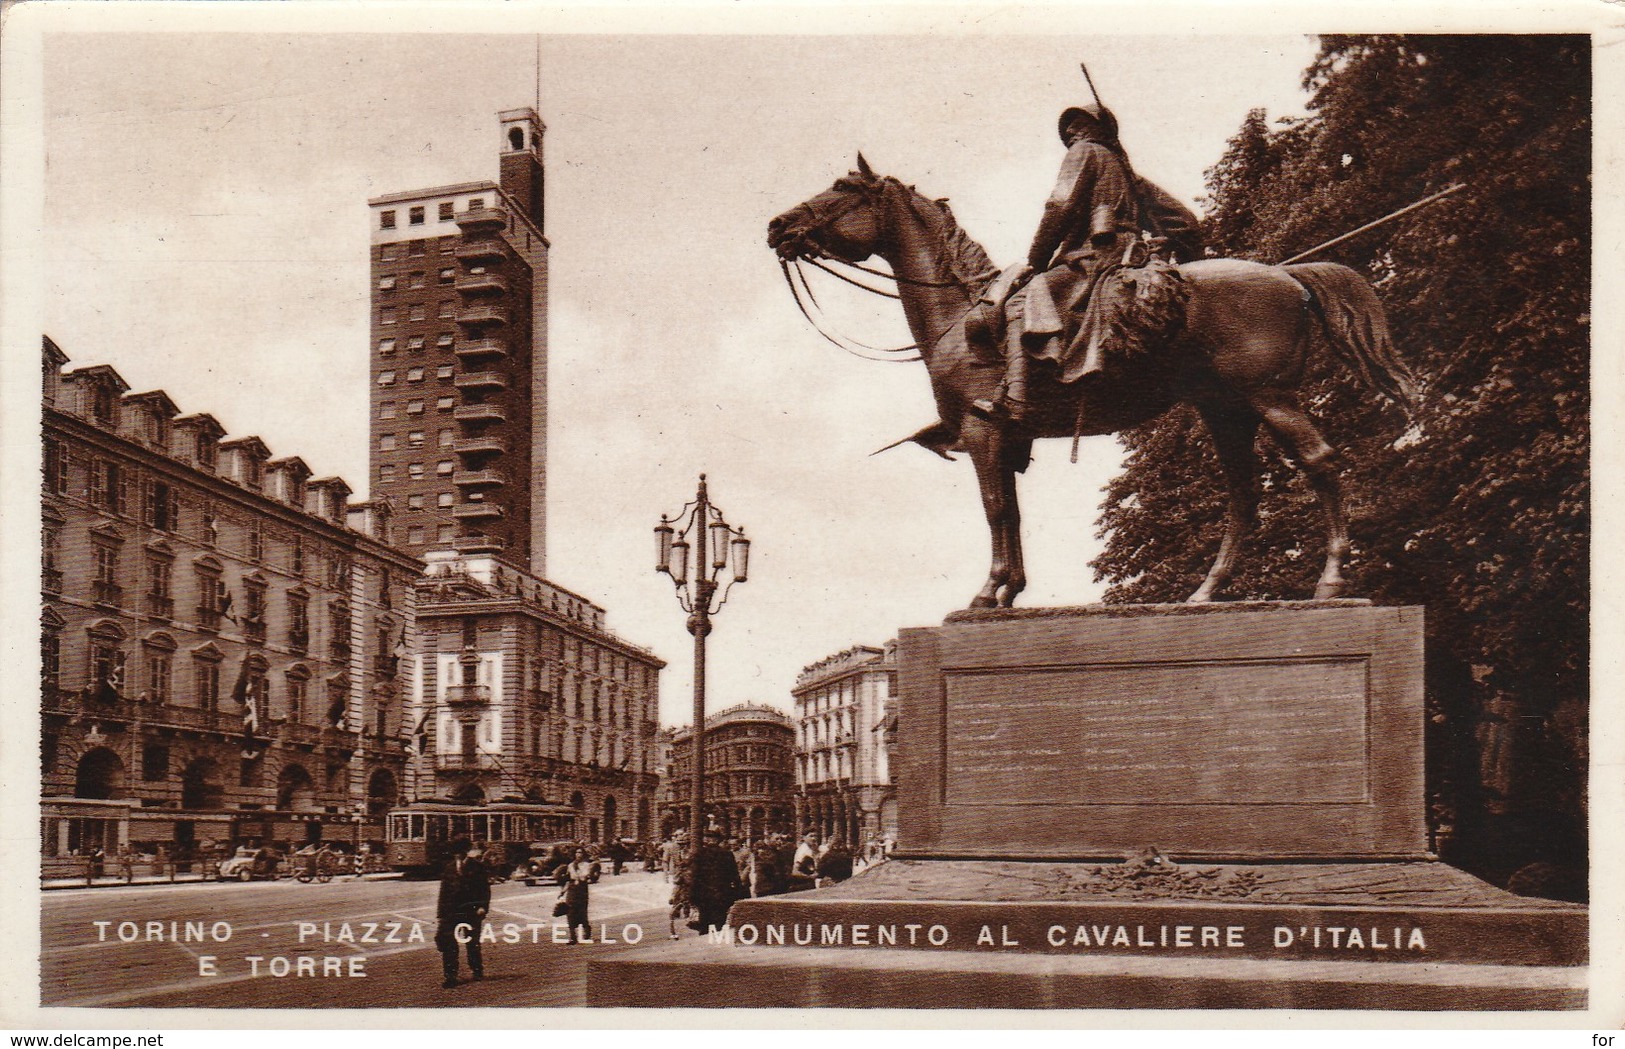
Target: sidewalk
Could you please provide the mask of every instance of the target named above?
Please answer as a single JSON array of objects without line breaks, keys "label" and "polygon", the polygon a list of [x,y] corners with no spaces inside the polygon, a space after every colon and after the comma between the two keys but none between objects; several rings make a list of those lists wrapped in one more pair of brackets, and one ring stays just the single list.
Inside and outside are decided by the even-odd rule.
[{"label": "sidewalk", "polygon": [[[206,877],[199,873],[193,872],[173,875],[138,874],[127,880],[121,875],[103,875],[87,881],[83,876],[70,878],[54,877],[41,879],[41,890],[158,886],[174,884],[195,884],[220,882],[230,884],[239,883],[237,879],[221,879],[211,874]],[[362,876],[367,881],[401,878],[400,872],[379,872]],[[257,879],[262,882],[292,880],[291,876],[283,876],[276,879]],[[342,875],[343,878],[353,878],[353,875]]]}]

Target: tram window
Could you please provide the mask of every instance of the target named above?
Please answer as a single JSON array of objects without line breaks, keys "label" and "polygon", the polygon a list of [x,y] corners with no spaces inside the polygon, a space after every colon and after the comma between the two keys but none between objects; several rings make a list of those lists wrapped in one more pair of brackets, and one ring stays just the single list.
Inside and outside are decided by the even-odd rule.
[{"label": "tram window", "polygon": [[414,840],[423,840],[425,833],[425,817],[419,814],[409,816],[410,824],[409,836]]},{"label": "tram window", "polygon": [[441,815],[428,819],[426,840],[437,842],[442,842],[448,840],[448,818]]},{"label": "tram window", "polygon": [[469,816],[458,815],[450,817],[450,829],[453,836],[460,836],[471,835]]}]

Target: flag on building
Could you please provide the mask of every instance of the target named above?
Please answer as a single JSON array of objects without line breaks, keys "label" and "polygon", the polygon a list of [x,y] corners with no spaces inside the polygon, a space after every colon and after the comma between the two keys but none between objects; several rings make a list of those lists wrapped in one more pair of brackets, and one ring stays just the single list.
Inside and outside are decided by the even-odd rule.
[{"label": "flag on building", "polygon": [[86,689],[95,699],[104,702],[115,702],[122,699],[122,689],[124,684],[125,662],[125,652],[115,650],[102,665],[100,677],[93,687]]},{"label": "flag on building", "polygon": [[239,621],[232,612],[233,606],[233,596],[230,590],[224,583],[220,583],[220,613],[222,617],[235,624]]},{"label": "flag on building", "polygon": [[249,690],[249,682],[250,678],[248,657],[244,657],[238,676],[232,690],[232,699],[239,704],[246,704]]},{"label": "flag on building", "polygon": [[406,641],[406,629],[403,623],[400,635],[391,653],[390,673],[392,677],[399,673],[402,661],[411,654]]},{"label": "flag on building", "polygon": [[244,692],[243,726],[245,739],[253,739],[259,730],[259,715],[258,708],[260,699],[257,678],[250,676]]},{"label": "flag on building", "polygon": [[422,754],[427,747],[428,724],[434,708],[430,707],[423,711],[412,731],[408,744],[409,751],[414,755]]},{"label": "flag on building", "polygon": [[343,696],[339,696],[331,704],[328,711],[328,722],[336,729],[344,729],[346,725],[347,701]]}]

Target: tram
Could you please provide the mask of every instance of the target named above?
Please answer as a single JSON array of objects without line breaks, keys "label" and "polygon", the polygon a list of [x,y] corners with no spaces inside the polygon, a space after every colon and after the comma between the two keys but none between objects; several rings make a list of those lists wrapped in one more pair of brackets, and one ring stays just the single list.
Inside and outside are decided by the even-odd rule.
[{"label": "tram", "polygon": [[387,820],[387,857],[390,868],[410,874],[436,871],[448,856],[451,843],[460,837],[487,844],[488,851],[501,851],[504,875],[528,859],[531,843],[574,838],[578,810],[565,805],[523,802],[500,802],[477,804],[423,801],[392,810]]}]

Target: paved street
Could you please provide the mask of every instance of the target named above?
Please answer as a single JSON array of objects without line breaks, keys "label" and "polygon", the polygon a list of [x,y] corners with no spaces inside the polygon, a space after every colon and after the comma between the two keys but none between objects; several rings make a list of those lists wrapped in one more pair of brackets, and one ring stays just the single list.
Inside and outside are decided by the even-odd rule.
[{"label": "paved street", "polygon": [[[605,877],[592,890],[593,945],[556,944],[555,888],[509,883],[494,886],[490,924],[502,942],[484,944],[486,980],[442,990],[439,957],[433,946],[436,881],[342,879],[323,885],[289,881],[61,890],[42,893],[42,1004],[49,1006],[120,1007],[298,1007],[580,1006],[585,1003],[585,960],[629,948],[629,939],[652,943],[668,938],[667,885],[660,875],[638,871]],[[199,974],[212,966],[217,975]]]}]

